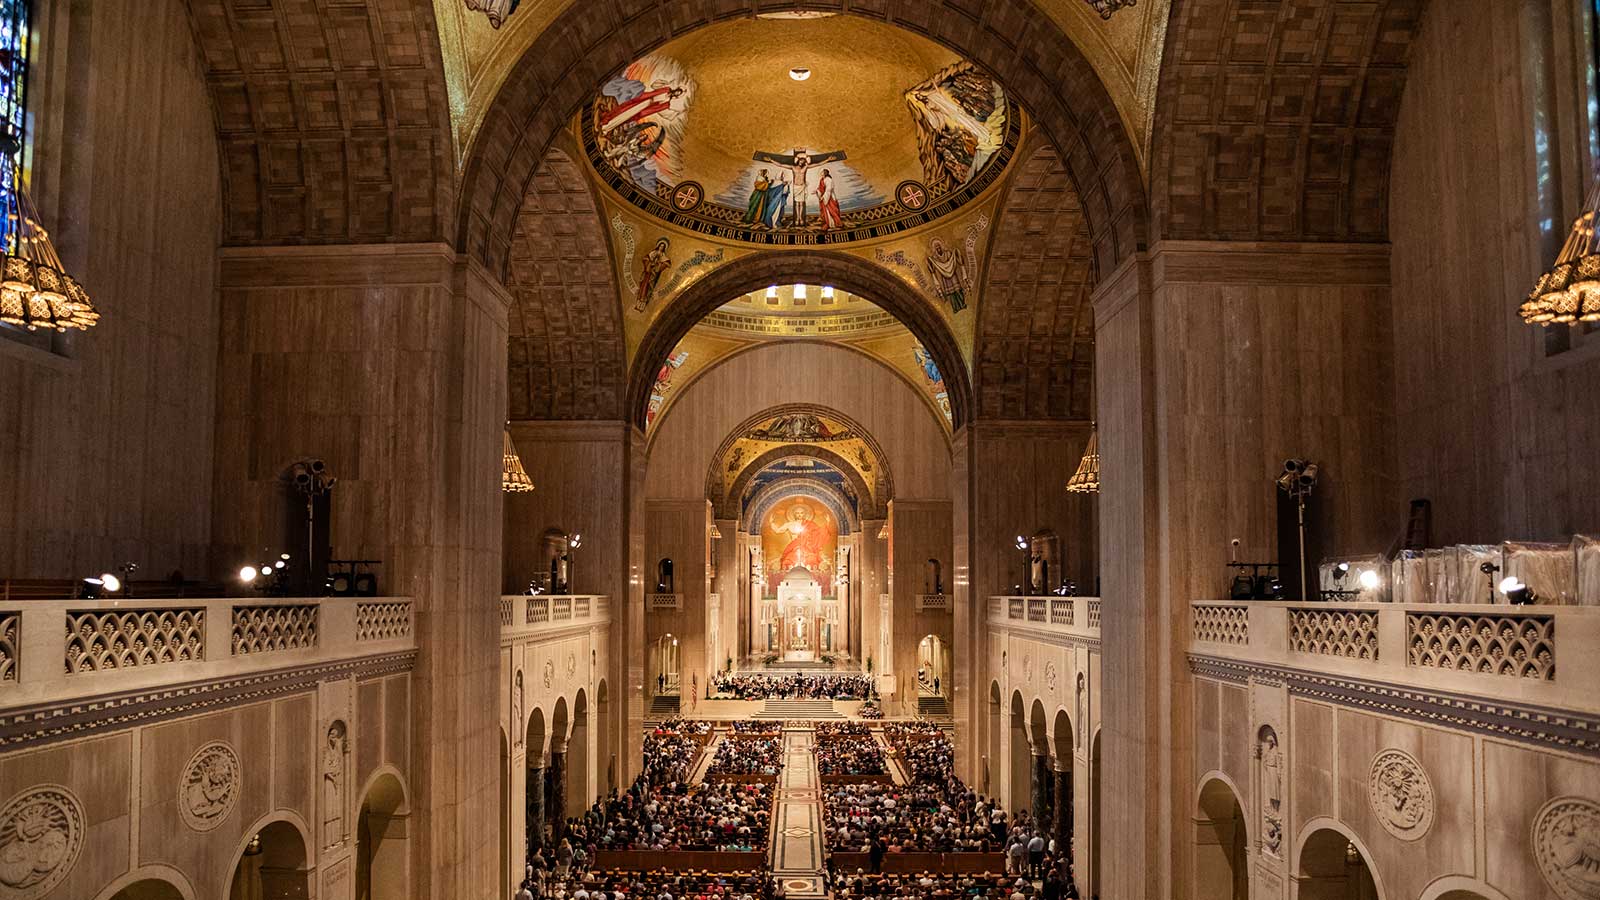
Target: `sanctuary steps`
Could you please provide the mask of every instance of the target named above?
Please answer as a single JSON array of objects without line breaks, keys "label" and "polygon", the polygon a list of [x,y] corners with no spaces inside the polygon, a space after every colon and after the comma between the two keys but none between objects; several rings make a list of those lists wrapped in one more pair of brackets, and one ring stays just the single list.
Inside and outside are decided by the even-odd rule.
[{"label": "sanctuary steps", "polygon": [[754,714],[753,718],[762,719],[836,719],[845,718],[835,709],[833,700],[823,699],[781,699],[769,698],[764,701],[762,710]]}]

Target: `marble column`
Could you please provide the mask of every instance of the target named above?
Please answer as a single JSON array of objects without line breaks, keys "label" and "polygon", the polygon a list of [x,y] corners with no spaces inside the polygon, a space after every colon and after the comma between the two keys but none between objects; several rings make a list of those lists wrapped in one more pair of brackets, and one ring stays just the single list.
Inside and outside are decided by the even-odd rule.
[{"label": "marble column", "polygon": [[1050,757],[1046,754],[1035,753],[1032,758],[1031,799],[1034,817],[1038,826],[1048,832],[1052,821],[1052,807],[1054,791],[1052,784],[1053,769]]},{"label": "marble column", "polygon": [[525,793],[526,810],[525,815],[527,844],[529,849],[534,849],[542,846],[544,829],[546,768],[530,766],[527,770],[527,783]]},{"label": "marble column", "polygon": [[1069,767],[1064,769],[1057,767],[1053,773],[1054,794],[1053,803],[1054,818],[1052,832],[1056,839],[1058,848],[1065,850],[1070,850],[1073,820],[1073,770]]},{"label": "marble column", "polygon": [[551,840],[558,843],[564,832],[566,813],[566,788],[567,748],[563,746],[558,749],[553,749],[550,756],[550,763],[546,775],[550,782],[546,794],[546,813],[551,829]]}]

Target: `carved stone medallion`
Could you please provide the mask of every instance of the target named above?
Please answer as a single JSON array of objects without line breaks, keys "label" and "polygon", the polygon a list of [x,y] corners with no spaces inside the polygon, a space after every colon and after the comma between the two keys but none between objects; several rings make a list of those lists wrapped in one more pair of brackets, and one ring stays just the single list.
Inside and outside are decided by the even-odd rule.
[{"label": "carved stone medallion", "polygon": [[213,741],[199,748],[186,766],[178,788],[178,809],[183,822],[194,831],[208,832],[218,827],[228,816],[235,806],[241,788],[241,769],[239,757],[230,745],[221,741]]},{"label": "carved stone medallion", "polygon": [[67,788],[57,785],[38,785],[12,798],[0,811],[0,896],[10,900],[32,900],[50,893],[70,873],[83,847],[85,835],[85,816],[80,802]]},{"label": "carved stone medallion", "polygon": [[1385,749],[1374,758],[1369,775],[1369,796],[1372,807],[1381,825],[1394,836],[1403,840],[1418,840],[1428,831],[1434,816],[1434,798],[1430,781],[1420,763],[1408,753],[1398,749]]},{"label": "carved stone medallion", "polygon": [[1579,797],[1561,797],[1548,802],[1537,814],[1532,829],[1532,843],[1541,874],[1552,890],[1563,900],[1597,900],[1600,896],[1600,842],[1600,803]]}]

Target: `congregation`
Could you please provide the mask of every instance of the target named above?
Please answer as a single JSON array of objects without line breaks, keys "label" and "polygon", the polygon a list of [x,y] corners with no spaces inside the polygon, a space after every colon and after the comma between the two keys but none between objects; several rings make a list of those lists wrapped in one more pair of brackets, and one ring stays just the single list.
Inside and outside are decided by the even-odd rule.
[{"label": "congregation", "polygon": [[743,737],[725,740],[718,745],[710,768],[707,772],[708,779],[732,776],[776,776],[781,768],[782,742],[780,738]]},{"label": "congregation", "polygon": [[815,753],[819,773],[823,776],[881,776],[886,774],[885,760],[880,747],[871,737],[851,734],[824,738],[820,728]]}]

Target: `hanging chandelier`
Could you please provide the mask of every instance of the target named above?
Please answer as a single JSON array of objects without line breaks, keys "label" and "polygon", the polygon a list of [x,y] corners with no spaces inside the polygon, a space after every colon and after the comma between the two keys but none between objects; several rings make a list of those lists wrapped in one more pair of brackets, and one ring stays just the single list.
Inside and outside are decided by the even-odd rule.
[{"label": "hanging chandelier", "polygon": [[1597,177],[1581,213],[1574,222],[1563,249],[1553,265],[1540,278],[1519,311],[1523,321],[1532,324],[1548,325],[1600,321],[1600,246],[1596,245],[1595,233],[1597,220],[1600,215],[1600,177]]},{"label": "hanging chandelier", "polygon": [[1102,19],[1109,20],[1113,14],[1121,8],[1136,6],[1137,0],[1087,0],[1090,6],[1100,15]]},{"label": "hanging chandelier", "polygon": [[0,322],[33,330],[43,328],[63,332],[69,329],[86,329],[96,324],[100,318],[87,293],[78,282],[66,273],[54,247],[16,173],[16,167],[7,165],[8,190],[3,190],[6,237],[3,258],[0,262]]},{"label": "hanging chandelier", "polygon": [[508,428],[504,431],[502,487],[504,493],[518,493],[534,491],[534,487],[516,451]]},{"label": "hanging chandelier", "polygon": [[1097,428],[1093,428],[1082,458],[1076,471],[1067,482],[1066,489],[1067,493],[1098,493],[1100,486],[1100,457],[1098,451],[1098,443]]}]

